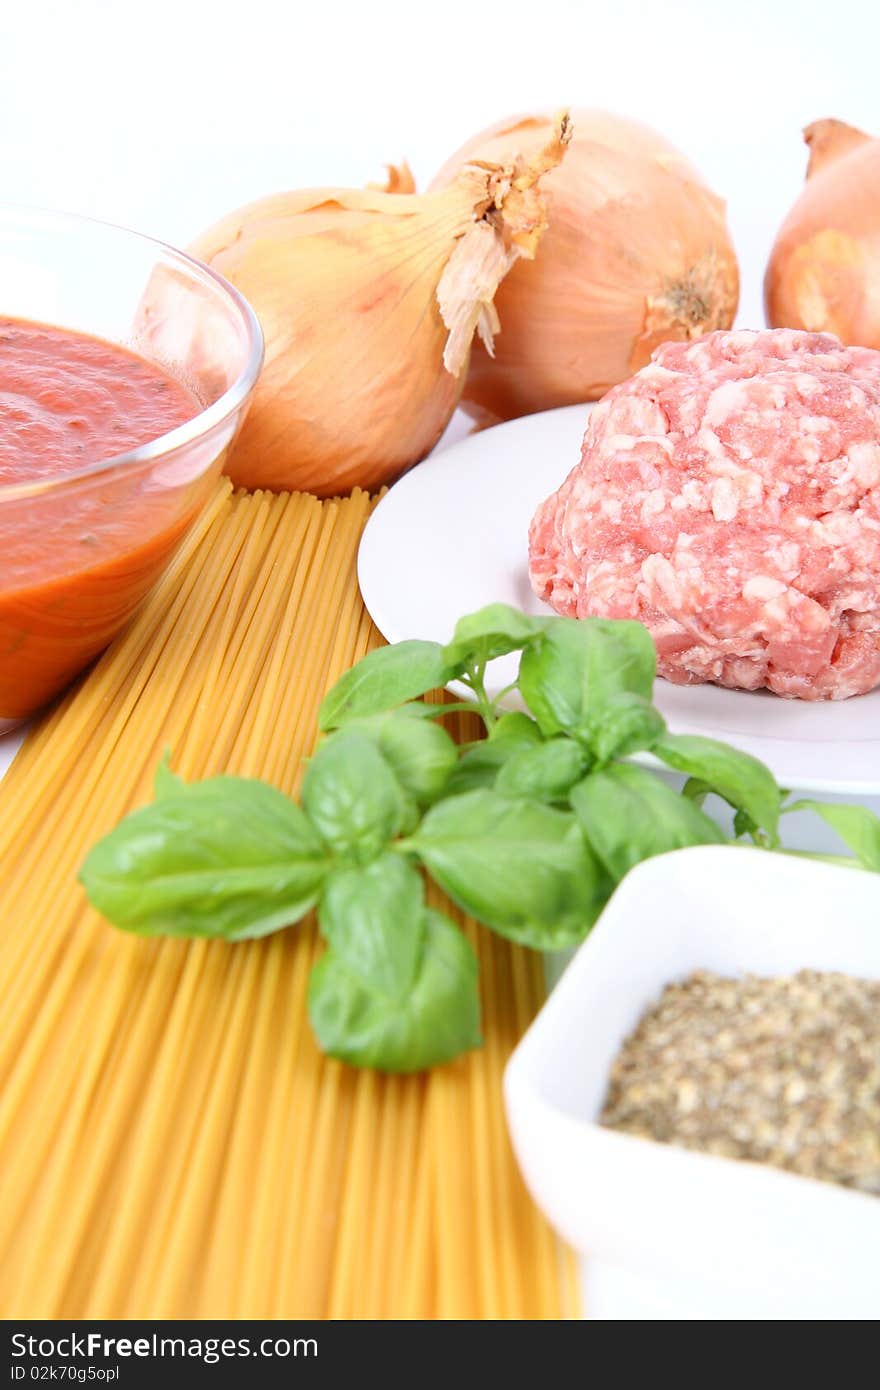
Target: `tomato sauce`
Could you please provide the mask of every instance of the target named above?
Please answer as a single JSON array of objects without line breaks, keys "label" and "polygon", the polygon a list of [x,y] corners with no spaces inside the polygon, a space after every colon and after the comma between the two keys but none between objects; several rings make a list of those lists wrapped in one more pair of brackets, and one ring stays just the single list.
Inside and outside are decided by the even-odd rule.
[{"label": "tomato sauce", "polygon": [[[203,408],[195,395],[158,366],[117,345],[55,327],[0,318],[0,723],[21,719],[41,705],[106,646],[159,575],[202,499],[203,489],[196,490],[202,469],[164,469],[159,462],[112,467],[85,478],[64,478],[147,443],[195,416]],[[18,499],[9,489],[18,484],[38,484],[59,479],[61,484]]]}]

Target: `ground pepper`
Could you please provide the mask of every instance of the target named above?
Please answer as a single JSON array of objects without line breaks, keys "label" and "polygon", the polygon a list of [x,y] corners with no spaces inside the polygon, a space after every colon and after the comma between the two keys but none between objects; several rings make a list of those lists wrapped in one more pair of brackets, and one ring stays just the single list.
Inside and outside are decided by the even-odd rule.
[{"label": "ground pepper", "polygon": [[793,976],[728,978],[703,970],[667,987],[624,1044],[614,1064],[600,1123],[632,1134],[732,1158],[755,1160],[880,1196],[880,982],[806,970]]}]

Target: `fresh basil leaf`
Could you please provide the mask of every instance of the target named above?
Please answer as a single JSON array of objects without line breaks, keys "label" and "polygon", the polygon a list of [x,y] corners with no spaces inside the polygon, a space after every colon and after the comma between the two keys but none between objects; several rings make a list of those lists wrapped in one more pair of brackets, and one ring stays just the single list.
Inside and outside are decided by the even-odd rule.
[{"label": "fresh basil leaf", "polygon": [[462,617],[456,625],[452,640],[444,650],[444,659],[462,671],[467,665],[480,664],[525,647],[539,636],[546,625],[547,619],[530,616],[504,603],[493,603],[472,614]]},{"label": "fresh basil leaf", "polygon": [[725,842],[725,837],[719,826],[707,816],[690,800],[676,793],[651,771],[632,764],[617,763],[588,775],[570,794],[571,804],[592,847],[616,883],[637,863],[661,853],[692,845]]},{"label": "fresh basil leaf", "polygon": [[651,749],[666,730],[665,721],[650,701],[632,692],[624,691],[610,697],[596,721],[591,721],[590,743],[597,760],[603,764],[617,758],[622,759],[638,751]]},{"label": "fresh basil leaf", "polygon": [[182,788],[186,786],[184,779],[171,770],[170,763],[170,750],[166,748],[156,770],[153,787],[155,800],[160,800],[167,796],[176,794]]},{"label": "fresh basil leaf", "polygon": [[119,928],[147,935],[222,937],[231,941],[261,936],[297,921],[316,903],[329,865],[322,845],[301,808],[275,788],[259,781],[225,776],[189,784],[128,816],[91,850],[78,874],[91,904]]},{"label": "fresh basil leaf", "polygon": [[708,796],[712,794],[713,790],[709,784],[698,778],[689,778],[683,786],[681,794],[701,807]]},{"label": "fresh basil leaf", "polygon": [[[392,710],[352,720],[344,726],[346,730],[357,730],[367,735],[374,742],[398,780],[406,803],[406,809],[400,828],[403,834],[409,833],[420,820],[420,808],[436,799],[445,788],[446,783],[458,760],[458,747],[442,727],[433,728],[434,719],[443,714],[444,705],[411,701]],[[417,726],[405,728],[400,725]]]},{"label": "fresh basil leaf", "polygon": [[441,801],[427,812],[417,833],[407,842],[437,881],[462,908],[507,937],[539,949],[554,949],[580,941],[594,921],[605,894],[605,880],[572,814],[536,803],[506,798],[490,790],[477,790]]},{"label": "fresh basil leaf", "polygon": [[725,743],[700,736],[667,734],[655,743],[652,750],[655,756],[674,769],[703,781],[735,809],[744,811],[769,838],[771,845],[778,845],[778,825],[781,806],[781,792],[769,768],[757,759]]},{"label": "fresh basil leaf", "polygon": [[[713,787],[699,778],[687,778],[680,794],[701,808],[709,796],[715,794]],[[740,839],[747,835],[758,843],[761,835],[760,828],[745,811],[740,809],[735,811],[733,819],[733,834],[735,839]]]},{"label": "fresh basil leaf", "polygon": [[840,803],[826,803],[806,798],[785,806],[785,813],[803,810],[813,811],[821,817],[853,852],[860,864],[871,871],[880,872],[880,818],[866,807],[857,805]]},{"label": "fresh basil leaf", "polygon": [[359,729],[377,737],[388,719],[404,719],[431,720],[443,717],[445,707],[442,702],[429,702],[418,700],[411,700],[397,707],[366,716],[358,716],[346,721],[345,727]]},{"label": "fresh basil leaf", "polygon": [[353,728],[334,733],[321,744],[307,767],[302,788],[302,805],[322,839],[337,854],[363,864],[375,856],[402,830],[407,818],[407,805],[403,790],[373,740],[363,731]]},{"label": "fresh basil leaf", "polygon": [[383,722],[378,734],[379,749],[406,793],[421,807],[430,804],[442,794],[450,777],[458,762],[458,747],[443,727],[426,719],[415,718],[388,717]]},{"label": "fresh basil leaf", "polygon": [[[399,834],[405,836],[413,833],[421,819],[422,811],[415,799],[401,788],[402,800],[402,811]],[[370,857],[367,853],[360,856],[359,862],[364,862]]]},{"label": "fresh basil leaf", "polygon": [[463,755],[451,775],[445,789],[445,796],[459,795],[465,792],[494,786],[499,770],[514,754],[534,747],[544,741],[535,721],[521,712],[510,712],[499,718],[487,737]]},{"label": "fresh basil leaf", "polygon": [[[747,813],[741,810],[737,810],[734,815],[733,825],[734,835],[738,839],[746,835],[750,836],[754,839],[759,829],[757,825]],[[687,791],[687,784],[684,790]]]},{"label": "fresh basil leaf", "polygon": [[415,640],[401,642],[372,651],[341,677],[325,696],[319,711],[319,728],[326,732],[357,718],[383,712],[445,684],[458,671],[445,660],[442,647],[438,643]]},{"label": "fresh basil leaf", "polygon": [[483,740],[463,755],[451,775],[446,787],[446,796],[451,797],[482,788],[490,788],[494,786],[499,770],[511,754],[511,750],[503,745],[493,745],[487,740]]},{"label": "fresh basil leaf", "polygon": [[335,952],[361,980],[391,997],[399,998],[408,990],[414,978],[424,932],[424,885],[418,869],[400,854],[387,851],[365,866],[335,869],[327,878],[318,910],[321,931]]},{"label": "fresh basil leaf", "polygon": [[535,720],[523,713],[516,710],[502,715],[492,727],[488,735],[488,741],[495,744],[512,744],[518,747],[541,744],[543,736]]},{"label": "fresh basil leaf", "polygon": [[614,696],[627,691],[650,701],[656,666],[656,652],[648,631],[638,622],[593,618],[582,620],[559,618],[549,621],[541,637],[523,652],[519,670],[519,689],[544,734],[587,732],[591,722],[596,722]]},{"label": "fresh basil leaf", "polygon": [[575,783],[581,779],[587,769],[589,761],[587,753],[572,738],[558,737],[514,753],[501,767],[495,783],[496,790],[506,796],[534,798],[539,801],[553,802],[564,798]]},{"label": "fresh basil leaf", "polygon": [[320,1045],[326,1053],[356,1066],[370,1066],[393,1072],[416,1072],[449,1060],[480,1045],[480,1011],[476,955],[463,933],[441,913],[429,909],[424,915],[424,928],[414,980],[403,999],[387,995],[365,983],[335,950],[329,950],[312,971],[308,998],[309,1016]]}]

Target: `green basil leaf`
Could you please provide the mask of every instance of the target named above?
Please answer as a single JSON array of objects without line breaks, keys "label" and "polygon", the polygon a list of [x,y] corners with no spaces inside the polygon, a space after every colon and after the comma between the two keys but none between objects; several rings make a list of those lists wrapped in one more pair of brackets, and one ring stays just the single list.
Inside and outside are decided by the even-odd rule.
[{"label": "green basil leaf", "polygon": [[657,654],[647,630],[637,622],[593,618],[582,620],[560,618],[549,621],[541,637],[523,652],[519,672],[519,689],[544,734],[586,732],[604,711],[613,697],[625,691],[649,700],[652,693]]},{"label": "green basil leaf", "polygon": [[[401,833],[409,833],[420,820],[420,807],[436,799],[445,788],[446,780],[458,761],[458,747],[442,727],[433,728],[433,721],[443,713],[444,705],[413,701],[386,712],[349,721],[344,727],[348,731],[357,730],[365,734],[374,742],[398,780],[407,806],[400,828]],[[421,727],[400,728],[404,725]]]},{"label": "green basil leaf", "polygon": [[681,794],[692,801],[701,808],[707,797],[712,794],[713,788],[699,778],[689,778],[683,786]]},{"label": "green basil leaf", "polygon": [[302,789],[302,805],[322,839],[337,854],[363,864],[373,858],[399,833],[407,818],[407,805],[403,790],[373,740],[365,732],[352,728],[334,733],[321,744],[307,767]]},{"label": "green basil leaf", "polygon": [[765,831],[772,845],[778,844],[778,825],[781,806],[781,792],[769,768],[757,759],[725,743],[699,736],[666,734],[655,743],[652,751],[657,758],[676,770],[703,781],[734,808],[746,812],[756,825]]},{"label": "green basil leaf", "polygon": [[404,719],[427,720],[442,718],[445,707],[442,702],[433,703],[419,700],[411,700],[397,707],[366,716],[358,716],[346,721],[345,727],[359,729],[377,738],[388,719]]},{"label": "green basil leaf", "polygon": [[421,807],[430,804],[442,794],[458,761],[458,747],[443,727],[426,719],[390,717],[384,720],[378,734],[379,749],[406,793]]},{"label": "green basil leaf", "polygon": [[[741,810],[737,810],[734,815],[733,826],[734,834],[735,838],[739,839],[746,835],[751,836],[754,840],[759,828],[748,814]],[[687,785],[684,790],[687,791]]]},{"label": "green basil leaf", "polygon": [[311,1022],[321,1048],[330,1055],[357,1066],[370,1066],[393,1072],[415,1072],[439,1064],[481,1045],[477,958],[465,935],[447,918],[434,910],[425,911],[423,934],[414,978],[405,998],[390,997],[366,984],[334,949],[329,950],[312,971],[309,986],[308,1006]]},{"label": "green basil leaf", "polygon": [[827,803],[809,799],[797,801],[785,807],[785,813],[802,810],[809,810],[818,814],[853,852],[859,863],[869,870],[880,873],[880,818],[866,807],[841,803]]},{"label": "green basil leaf", "polygon": [[325,696],[319,711],[319,728],[326,732],[354,719],[383,712],[445,684],[458,671],[445,660],[442,647],[438,643],[415,640],[401,642],[372,651],[341,677]]},{"label": "green basil leaf", "polygon": [[525,647],[540,635],[549,620],[530,616],[504,603],[493,603],[472,614],[462,617],[456,625],[452,640],[444,650],[444,659],[462,671],[467,665],[480,664]]},{"label": "green basil leaf", "polygon": [[506,796],[534,798],[539,801],[553,802],[564,798],[575,783],[581,779],[587,769],[589,761],[587,753],[572,738],[558,737],[514,753],[501,767],[495,783],[496,790]]},{"label": "green basil leaf", "polygon": [[222,776],[190,784],[131,814],[91,849],[78,875],[92,904],[117,927],[142,934],[219,937],[232,941],[261,936],[297,921],[316,903],[329,865],[322,845],[301,808],[276,789],[260,781]]},{"label": "green basil leaf", "polygon": [[302,805],[322,840],[338,855],[364,864],[376,856],[401,830],[410,815],[409,799],[379,749],[375,740],[359,728],[343,728],[325,739],[307,766],[302,789]]},{"label": "green basil leaf", "polygon": [[445,796],[457,795],[470,791],[494,786],[499,770],[515,753],[535,747],[543,741],[541,733],[535,721],[521,712],[511,712],[500,717],[487,737],[463,755],[451,775],[445,789]]},{"label": "green basil leaf", "polygon": [[661,853],[692,845],[724,842],[726,838],[718,825],[701,811],[693,801],[678,794],[651,771],[632,764],[617,763],[588,775],[570,794],[571,804],[592,847],[616,883],[637,863]]},{"label": "green basil leaf", "polygon": [[407,842],[442,887],[464,910],[512,939],[540,949],[554,949],[580,941],[593,923],[605,895],[606,882],[572,814],[543,805],[507,798],[489,790],[478,790],[443,800],[428,811],[417,833]]},{"label": "green basil leaf", "polygon": [[503,714],[492,727],[488,735],[488,741],[495,744],[512,744],[518,748],[540,744],[543,740],[543,736],[536,721],[524,713],[516,711]]},{"label": "green basil leaf", "polygon": [[156,770],[153,787],[155,800],[160,800],[167,796],[176,794],[182,788],[186,786],[184,779],[171,770],[170,763],[170,750],[166,748]]},{"label": "green basil leaf", "polygon": [[[415,799],[401,789],[403,809],[398,833],[403,836],[413,833],[420,822],[422,811]],[[358,862],[365,862],[371,857],[368,853],[357,856]]]},{"label": "green basil leaf", "polygon": [[487,740],[483,740],[462,756],[450,777],[446,789],[446,796],[451,797],[482,788],[490,788],[494,786],[499,770],[511,754],[510,750],[503,745],[493,745]]},{"label": "green basil leaf", "polygon": [[624,758],[638,751],[651,749],[666,730],[665,720],[648,700],[631,692],[620,692],[610,698],[596,721],[592,723],[589,741],[598,761],[605,763],[617,758]]},{"label": "green basil leaf", "polygon": [[388,850],[365,866],[335,869],[325,883],[318,911],[321,931],[333,949],[351,971],[366,983],[391,997],[399,998],[408,990],[414,978],[424,932],[424,885],[419,871],[400,854]]}]

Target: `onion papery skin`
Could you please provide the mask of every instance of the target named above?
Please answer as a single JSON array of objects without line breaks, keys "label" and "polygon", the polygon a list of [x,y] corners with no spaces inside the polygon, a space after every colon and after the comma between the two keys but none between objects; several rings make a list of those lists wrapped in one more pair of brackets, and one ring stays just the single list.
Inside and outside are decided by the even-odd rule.
[{"label": "onion papery skin", "polygon": [[[264,331],[265,360],[248,416],[227,460],[226,470],[237,484],[251,488],[305,490],[322,497],[342,495],[355,486],[372,490],[390,482],[431,450],[451,417],[461,394],[474,332],[489,344],[498,325],[493,302],[499,283],[519,258],[533,256],[546,227],[546,209],[538,184],[564,154],[571,132],[566,112],[548,127],[548,139],[529,161],[463,164],[446,189],[422,195],[376,190],[319,189],[279,194],[233,212],[197,239],[190,251],[232,282],[252,304]],[[406,187],[406,175],[391,170],[388,187]]]},{"label": "onion papery skin", "polygon": [[[234,284],[254,306],[263,330],[267,351],[251,408],[225,467],[235,483],[249,488],[296,489],[324,497],[344,494],[356,485],[371,490],[395,478],[434,447],[454,411],[464,382],[443,369],[442,358],[448,333],[432,293],[455,241],[473,221],[469,204],[438,198],[426,214],[423,200],[417,214],[403,208],[410,196],[370,192],[362,209],[338,202],[338,192],[330,190],[270,198],[251,205],[213,228],[190,249]],[[380,339],[376,325],[380,316],[386,325]],[[431,363],[426,371],[413,364]]]},{"label": "onion papery skin", "polygon": [[847,345],[880,349],[880,141],[839,121],[819,120],[803,132],[811,151],[806,183],[779,231],[768,263],[764,285],[766,320],[771,327],[790,327],[832,333]]},{"label": "onion papery skin", "polygon": [[[663,137],[641,124],[599,110],[572,111],[573,136],[563,165],[549,173],[541,186],[547,203],[548,227],[535,262],[514,266],[495,298],[500,325],[493,359],[478,343],[473,350],[463,403],[480,424],[596,398],[646,364],[655,346],[668,339],[690,339],[733,324],[739,295],[738,266],[726,223],[724,204],[707,187],[691,163]],[[490,159],[528,152],[547,138],[549,117],[534,114],[502,121],[465,144],[434,178],[431,188],[443,187],[463,159]]]}]

